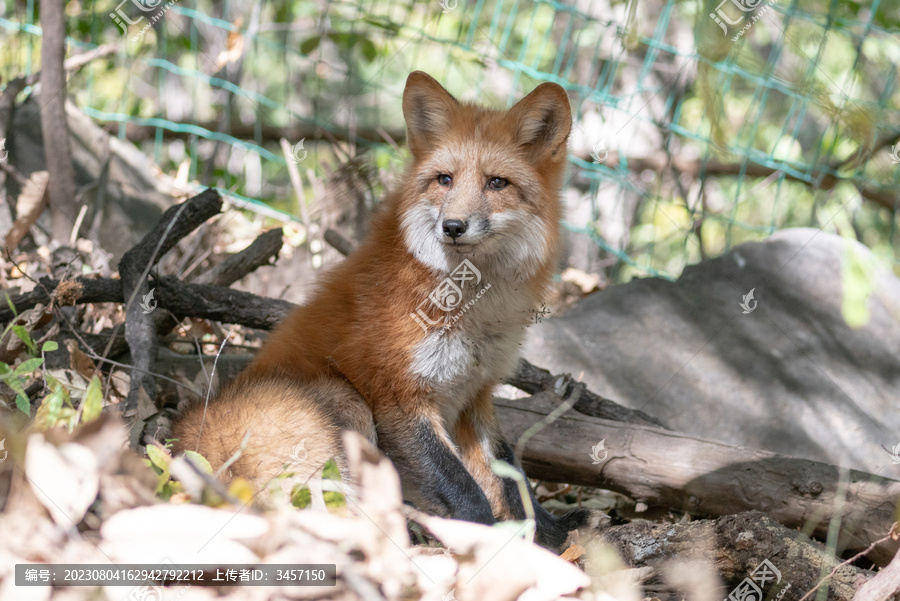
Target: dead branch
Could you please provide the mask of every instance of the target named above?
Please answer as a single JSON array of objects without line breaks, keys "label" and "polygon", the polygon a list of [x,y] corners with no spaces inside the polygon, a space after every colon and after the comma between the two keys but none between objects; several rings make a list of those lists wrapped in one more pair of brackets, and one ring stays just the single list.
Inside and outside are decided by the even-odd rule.
[{"label": "dead branch", "polygon": [[347,256],[351,254],[355,251],[355,245],[341,234],[335,230],[328,228],[324,233],[324,240],[336,250],[344,256]]},{"label": "dead branch", "polygon": [[[585,415],[627,423],[655,426],[668,429],[661,421],[641,411],[627,408],[588,390],[581,386],[573,408],[577,411]],[[552,391],[559,397],[567,397],[572,393],[574,381],[568,376],[553,375],[547,370],[535,366],[524,359],[520,359],[516,373],[505,381],[506,383],[532,395],[544,391]],[[566,388],[563,390],[555,390],[561,386]]]},{"label": "dead branch", "polygon": [[[814,184],[794,174],[755,163],[751,161],[728,163],[712,159],[705,162],[701,159],[690,159],[662,152],[646,157],[627,157],[627,161],[616,152],[610,152],[604,164],[613,170],[625,165],[630,172],[639,173],[646,170],[662,172],[670,165],[679,171],[696,179],[702,174],[706,177],[716,177],[741,176],[765,178],[777,173],[783,173],[786,179],[802,183],[814,190],[829,190],[846,181],[855,185],[863,197],[891,211],[900,208],[900,198],[895,191],[887,191],[874,186],[869,186],[850,177],[839,177],[831,173],[819,172],[810,175]],[[589,155],[578,157],[587,162],[593,161]],[[835,170],[839,168],[840,164],[830,169]]]},{"label": "dead branch", "polygon": [[264,265],[271,265],[276,260],[283,245],[282,237],[283,233],[281,227],[266,232],[257,237],[251,245],[239,252],[231,255],[214,267],[193,280],[193,284],[199,284],[228,287],[239,280],[249,273]]},{"label": "dead branch", "polygon": [[[287,128],[262,125],[260,134],[256,132],[257,124],[233,121],[227,131],[239,139],[254,139],[258,135],[268,142],[278,142],[282,137],[292,141],[307,140],[331,140],[380,143],[385,141],[385,133],[399,145],[405,139],[405,132],[401,130],[357,129],[352,137],[345,131],[327,131],[313,124],[302,124]],[[701,159],[689,159],[661,152],[649,157],[627,157],[627,170],[638,173],[647,169],[662,172],[670,162],[680,171],[697,179],[702,171],[705,177],[739,176],[744,172],[747,176],[764,178],[776,173],[776,169],[752,162],[724,162],[713,159],[705,162]],[[900,207],[896,192],[883,190],[876,187],[856,184],[862,196],[892,211]],[[830,190],[843,181],[855,182],[852,178],[842,178],[829,173],[813,175],[814,184],[788,172],[783,172],[787,179],[804,183],[814,189]],[[158,128],[129,124],[125,125],[126,137],[133,141],[152,139]],[[162,133],[165,139],[187,139],[190,134],[166,129]],[[618,168],[620,161],[619,154],[611,151],[605,165],[611,168]],[[199,125],[211,131],[218,131],[219,123],[207,122]],[[593,160],[588,152],[578,156],[587,163]],[[831,167],[835,170],[844,167],[841,162]]]},{"label": "dead branch", "polygon": [[173,277],[165,277],[158,280],[159,303],[179,318],[191,317],[208,319],[250,327],[271,330],[280,322],[295,305],[284,300],[264,298],[254,294],[227,288],[194,284],[185,284]]},{"label": "dead branch", "polygon": [[153,400],[155,396],[155,381],[152,375],[157,355],[157,327],[149,312],[143,308],[137,299],[148,299],[151,292],[147,277],[150,269],[181,239],[211,217],[221,211],[222,199],[214,189],[209,189],[179,205],[171,207],[166,211],[156,226],[134,247],[123,256],[119,264],[122,296],[126,304],[125,336],[131,351],[134,366],[138,371],[133,375],[125,410],[136,407],[141,389]]},{"label": "dead branch", "polygon": [[[261,297],[254,294],[222,287],[185,283],[173,277],[162,277],[152,281],[156,288],[156,298],[158,306],[171,312],[179,318],[190,317],[213,320],[267,330],[273,329],[295,305],[286,301]],[[108,302],[125,303],[121,281],[103,278],[93,279],[81,277],[66,281],[66,286],[78,291],[61,304],[78,304]],[[49,304],[51,295],[55,295],[61,281],[43,277],[40,282],[51,294],[47,293],[43,288],[38,288],[27,294],[12,296],[10,299],[18,314],[39,304]],[[7,322],[14,317],[12,310],[4,303],[0,303],[0,322]]]}]

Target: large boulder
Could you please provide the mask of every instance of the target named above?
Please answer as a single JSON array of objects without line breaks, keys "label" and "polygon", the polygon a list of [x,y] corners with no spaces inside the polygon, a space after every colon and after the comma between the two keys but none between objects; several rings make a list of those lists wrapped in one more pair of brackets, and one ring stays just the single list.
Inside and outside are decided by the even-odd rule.
[{"label": "large boulder", "polygon": [[[900,477],[900,458],[895,462],[888,451],[900,442],[900,281],[886,268],[868,270],[868,277],[849,278],[853,266],[873,264],[871,252],[861,245],[815,229],[790,229],[777,233],[765,241],[740,245],[721,257],[686,268],[677,282],[654,278],[638,279],[588,296],[563,315],[532,326],[524,354],[531,361],[556,373],[567,372],[580,377],[597,393],[657,417],[673,429],[710,439],[846,466],[894,478]],[[867,318],[854,298],[866,292],[865,280],[871,283]],[[862,318],[864,325],[850,328],[843,309],[851,310],[851,321]],[[752,288],[754,298],[745,303],[749,313],[740,305]]]}]

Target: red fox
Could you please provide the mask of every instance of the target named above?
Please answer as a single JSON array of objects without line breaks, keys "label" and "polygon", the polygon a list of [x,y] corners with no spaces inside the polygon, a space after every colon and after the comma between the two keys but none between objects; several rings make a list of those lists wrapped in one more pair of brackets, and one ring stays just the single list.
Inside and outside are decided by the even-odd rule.
[{"label": "red fox", "polygon": [[[386,197],[372,224],[370,236],[356,252],[324,276],[317,292],[273,331],[250,366],[207,407],[201,403],[185,410],[174,422],[175,450],[198,450],[216,469],[237,453],[248,430],[250,438],[225,477],[243,476],[261,487],[301,461],[308,475],[332,456],[341,461],[340,431],[351,428],[367,437],[391,460],[399,472],[405,499],[421,510],[437,515],[487,524],[504,519],[525,519],[523,504],[514,481],[494,475],[489,464],[497,458],[514,465],[513,449],[504,441],[493,410],[492,391],[516,367],[525,328],[540,305],[558,258],[560,201],[571,115],[567,95],[561,86],[545,82],[506,112],[458,101],[430,76],[417,70],[408,76],[402,102],[412,160],[401,185]],[[537,543],[558,551],[571,531],[587,523],[592,513],[581,509],[556,518],[535,502]],[[302,458],[292,451],[302,442]]]}]

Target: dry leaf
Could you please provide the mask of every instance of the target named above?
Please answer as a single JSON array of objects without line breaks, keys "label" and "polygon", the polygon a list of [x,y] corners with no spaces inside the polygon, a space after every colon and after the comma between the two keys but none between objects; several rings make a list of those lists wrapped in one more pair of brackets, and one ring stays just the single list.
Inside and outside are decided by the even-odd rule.
[{"label": "dry leaf", "polygon": [[95,364],[91,358],[80,350],[76,341],[72,339],[67,339],[66,344],[70,357],[70,368],[79,374],[86,380],[90,380],[93,376],[96,370]]},{"label": "dry leaf", "polygon": [[214,509],[198,505],[173,505],[165,504],[120,511],[108,519],[100,529],[103,540],[100,544],[101,549],[117,560],[127,563],[147,563],[154,557],[167,557],[173,563],[255,563],[259,558],[239,541],[256,539],[267,534],[269,529],[267,521],[260,517],[248,513]]},{"label": "dry leaf", "polygon": [[85,446],[77,443],[66,443],[57,447],[48,441],[38,432],[29,437],[25,460],[25,474],[37,498],[48,511],[56,524],[65,528],[71,528],[80,523],[88,508],[97,496],[99,485],[99,477],[97,460],[93,453]]},{"label": "dry leaf", "polygon": [[217,69],[222,69],[226,64],[235,63],[241,58],[244,50],[244,37],[240,32],[240,28],[243,23],[243,18],[239,15],[233,23],[234,30],[229,32],[227,37],[226,48],[218,56],[216,60],[216,65]]},{"label": "dry leaf", "polygon": [[422,515],[415,518],[454,553],[474,555],[474,561],[461,565],[458,582],[463,583],[456,591],[456,598],[460,601],[474,601],[484,599],[506,599],[522,601],[555,601],[558,597],[576,592],[580,588],[589,586],[591,581],[581,570],[551,552],[514,535],[510,536],[508,528],[487,527],[483,525]]},{"label": "dry leaf", "polygon": [[580,545],[572,544],[560,557],[560,558],[571,563],[574,563],[581,557],[585,554],[585,548]]},{"label": "dry leaf", "polygon": [[47,205],[46,200],[46,193],[50,174],[46,171],[36,171],[30,176],[17,200],[16,209],[17,219],[5,238],[4,247],[10,251],[16,248]]}]

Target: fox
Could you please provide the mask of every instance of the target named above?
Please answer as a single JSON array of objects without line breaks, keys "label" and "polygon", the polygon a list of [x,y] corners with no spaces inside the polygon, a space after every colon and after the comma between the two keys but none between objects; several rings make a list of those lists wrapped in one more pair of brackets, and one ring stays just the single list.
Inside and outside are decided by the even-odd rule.
[{"label": "fox", "polygon": [[[503,520],[525,520],[526,514],[516,481],[493,473],[491,463],[500,459],[524,471],[504,438],[493,408],[493,389],[516,370],[524,334],[549,286],[560,252],[561,196],[572,117],[567,94],[558,84],[544,82],[506,111],[457,100],[428,74],[415,70],[408,76],[401,101],[411,159],[401,180],[383,198],[366,239],[355,252],[325,273],[307,302],[296,308],[272,331],[248,367],[211,402],[194,404],[177,415],[172,427],[175,451],[196,450],[216,469],[227,464],[222,478],[244,477],[259,489],[288,470],[303,481],[332,456],[347,477],[340,434],[347,429],[360,433],[390,459],[399,474],[404,500],[425,513],[488,525]],[[590,524],[592,511],[580,508],[558,517],[541,507],[528,484],[535,521],[535,543],[559,552],[572,531]]]}]

